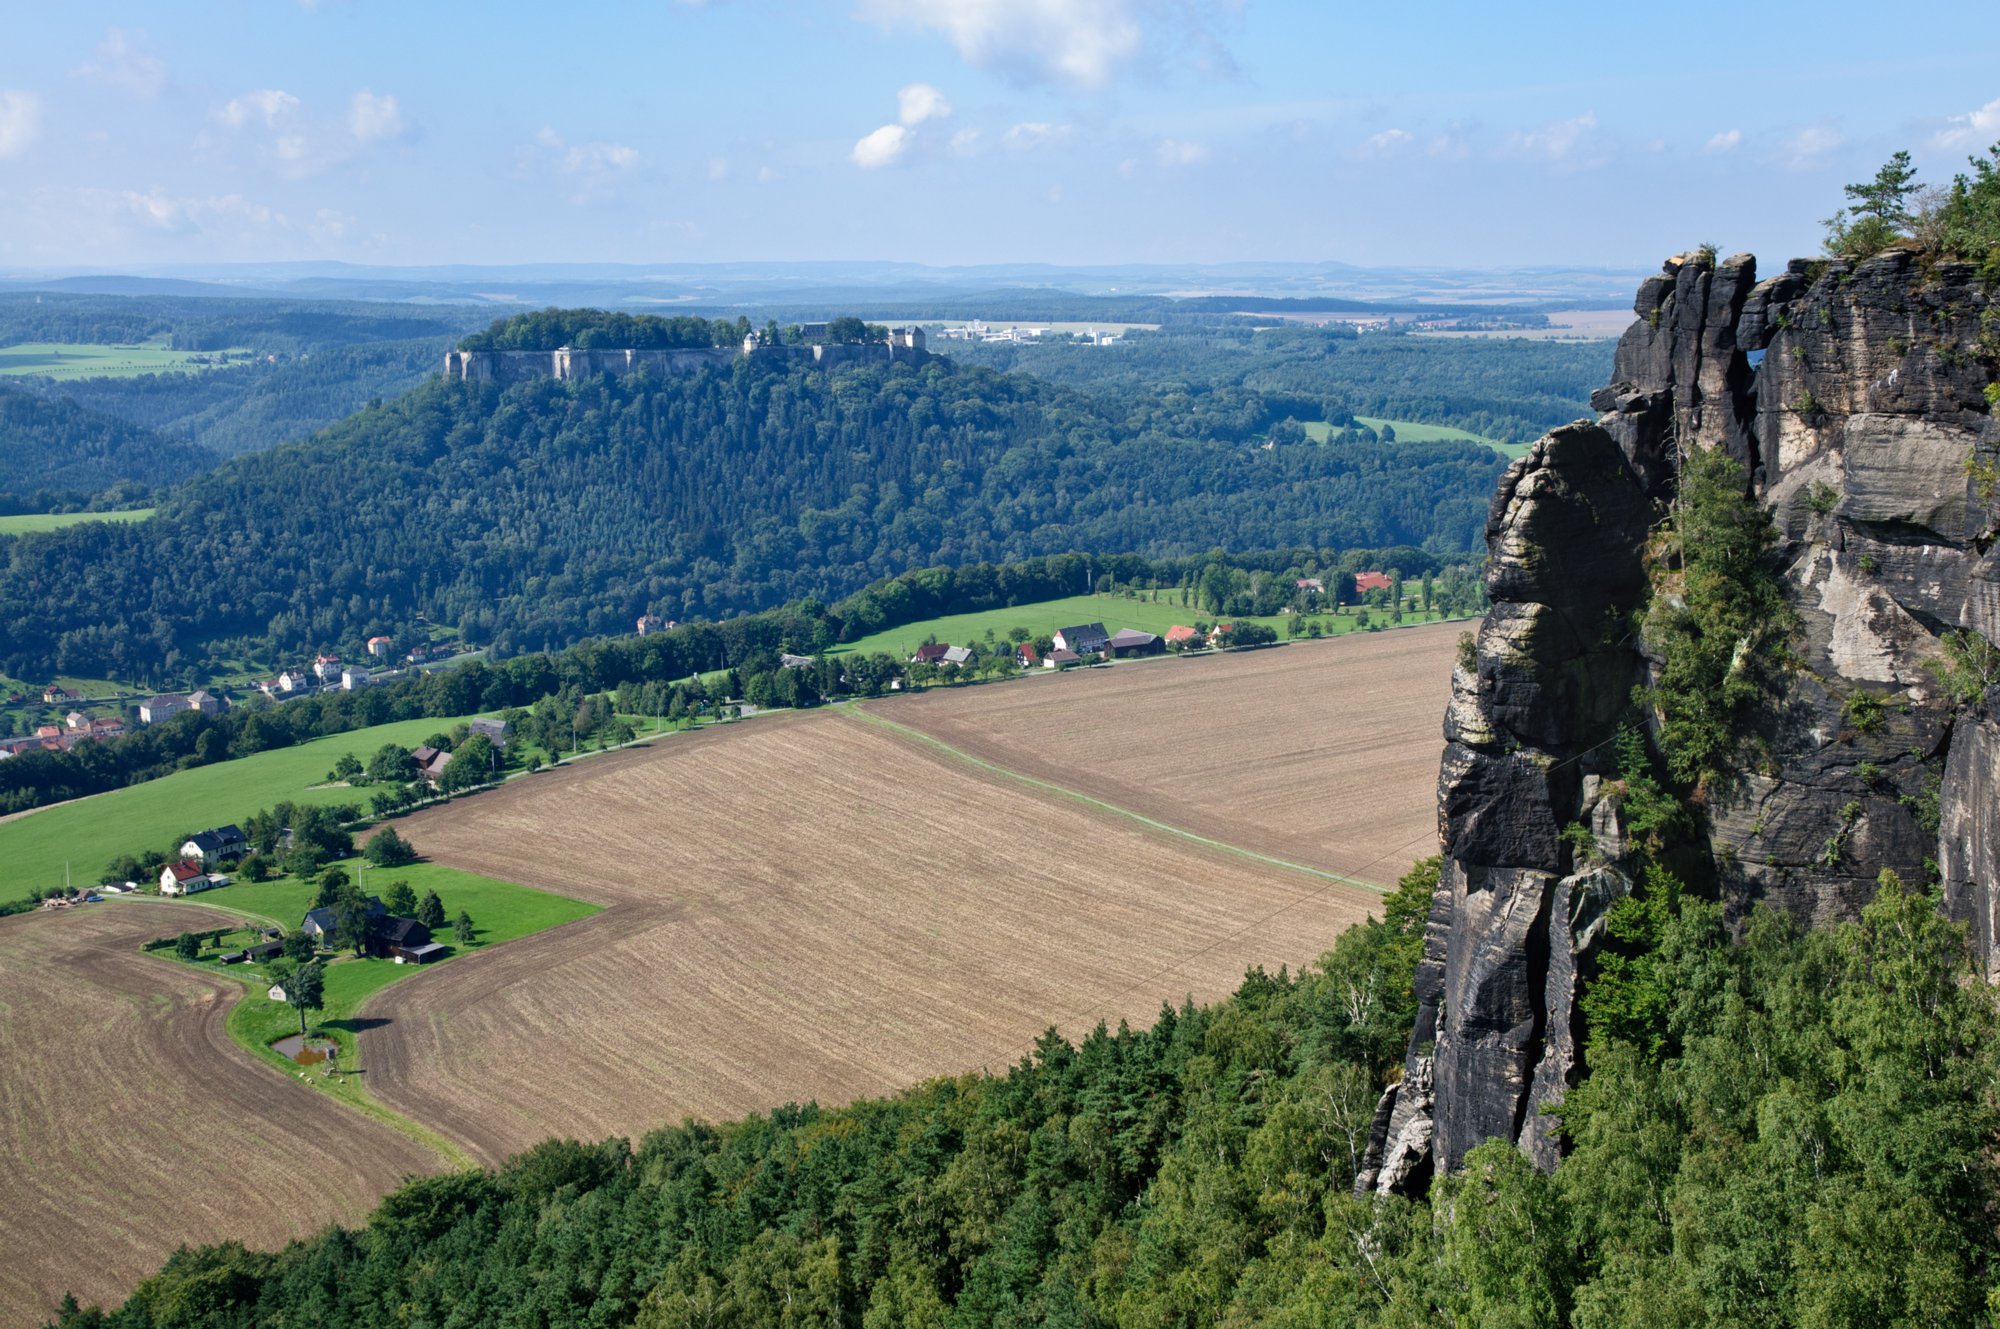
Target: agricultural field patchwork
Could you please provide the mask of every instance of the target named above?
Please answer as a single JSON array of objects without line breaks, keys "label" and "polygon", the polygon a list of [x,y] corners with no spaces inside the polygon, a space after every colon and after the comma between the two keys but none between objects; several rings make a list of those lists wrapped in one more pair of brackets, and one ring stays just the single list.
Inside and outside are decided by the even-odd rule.
[{"label": "agricultural field patchwork", "polygon": [[[1149,1023],[1164,1001],[1213,998],[1235,989],[1246,967],[1308,964],[1375,905],[1374,893],[1180,838],[990,773],[857,715],[830,708],[680,736],[408,817],[402,831],[435,860],[605,905],[603,913],[386,991],[365,1006],[360,1048],[381,1101],[446,1133],[480,1159],[493,1162],[546,1136],[632,1135],[684,1117],[725,1118],[797,1101],[842,1102],[932,1075],[1011,1065],[1051,1024],[1076,1037],[1100,1020]],[[991,690],[1043,694],[1044,684],[1020,682]]]},{"label": "agricultural field patchwork", "polygon": [[34,375],[58,379],[75,379],[97,377],[125,377],[153,373],[200,371],[232,363],[243,363],[254,357],[250,351],[240,348],[217,351],[184,351],[171,348],[164,339],[140,343],[122,344],[64,343],[19,343],[0,347],[0,376]]},{"label": "agricultural field patchwork", "polygon": [[1073,671],[1017,684],[944,689],[865,704],[876,715],[922,731],[976,757],[1037,778],[1083,789],[1107,801],[1218,840],[1379,884],[1391,884],[1413,859],[1436,851],[1435,787],[1443,744],[1441,719],[1462,625],[1445,623],[1290,644],[1274,649],[1124,664],[1112,669]]},{"label": "agricultural field patchwork", "polygon": [[[905,659],[929,639],[952,644],[982,643],[987,632],[1004,645],[1012,628],[1025,628],[1034,636],[1045,636],[1065,627],[1101,621],[1109,632],[1128,628],[1163,635],[1173,625],[1215,620],[1214,613],[1181,604],[1178,591],[1159,591],[1159,599],[1133,598],[1115,594],[1089,594],[1016,606],[944,616],[878,632],[837,648],[837,652],[873,653],[881,650]],[[1237,621],[1261,623],[1282,634],[1285,627],[1284,616],[1244,617]],[[1331,615],[1321,617],[1330,628],[1336,622]]]},{"label": "agricultural field patchwork", "polygon": [[182,1244],[234,1239],[267,1248],[310,1235],[329,1222],[357,1222],[401,1177],[437,1166],[433,1154],[391,1128],[265,1066],[230,1041],[224,1024],[238,985],[139,951],[143,942],[177,926],[224,927],[229,918],[212,910],[116,900],[75,910],[0,918],[0,1186],[0,1324],[40,1324],[66,1291],[86,1301],[118,1299]]}]

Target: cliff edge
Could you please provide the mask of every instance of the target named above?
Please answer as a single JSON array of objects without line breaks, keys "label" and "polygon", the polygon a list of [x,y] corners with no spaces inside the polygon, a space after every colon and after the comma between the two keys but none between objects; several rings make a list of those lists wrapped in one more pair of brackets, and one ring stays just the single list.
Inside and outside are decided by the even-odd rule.
[{"label": "cliff edge", "polygon": [[1934,667],[1952,645],[2000,640],[2000,423],[1986,394],[2000,346],[2000,306],[1969,264],[1925,263],[1897,248],[1860,262],[1797,262],[1760,283],[1751,255],[1682,254],[1641,286],[1610,384],[1591,399],[1600,416],[1547,434],[1504,477],[1487,519],[1491,611],[1453,681],[1438,794],[1443,864],[1416,983],[1419,1012],[1401,1080],[1383,1096],[1357,1190],[1416,1190],[1489,1137],[1507,1137],[1547,1168],[1561,1152],[1545,1111],[1575,1082],[1584,1029],[1577,1002],[1603,948],[1605,913],[1635,887],[1617,752],[1621,722],[1659,723],[1633,697],[1660,677],[1663,660],[1641,625],[1652,596],[1674,594],[1655,536],[1692,458],[1718,449],[1735,460],[1776,527],[1784,599],[1797,617],[1779,687],[1758,709],[1748,765],[1697,790],[1699,828],[1668,848],[1739,922],[1760,901],[1815,925],[1857,915],[1883,868],[1941,883],[1946,911],[1968,923],[1987,975],[2000,979],[2000,694],[1989,671],[1946,683]]}]

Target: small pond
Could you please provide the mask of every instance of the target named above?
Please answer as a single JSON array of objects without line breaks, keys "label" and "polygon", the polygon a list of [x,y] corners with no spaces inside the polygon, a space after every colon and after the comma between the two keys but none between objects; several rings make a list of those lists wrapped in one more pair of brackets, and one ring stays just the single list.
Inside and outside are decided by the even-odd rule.
[{"label": "small pond", "polygon": [[300,1065],[309,1066],[331,1059],[338,1053],[338,1045],[334,1040],[321,1038],[310,1040],[301,1035],[291,1035],[277,1041],[271,1045],[275,1051]]}]

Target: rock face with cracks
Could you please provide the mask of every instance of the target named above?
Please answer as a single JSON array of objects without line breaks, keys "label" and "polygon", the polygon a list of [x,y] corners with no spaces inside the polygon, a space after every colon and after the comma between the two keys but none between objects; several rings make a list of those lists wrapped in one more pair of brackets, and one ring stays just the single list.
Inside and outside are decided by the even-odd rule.
[{"label": "rock face with cracks", "polygon": [[[1716,448],[1739,461],[1782,536],[1777,556],[1800,629],[1791,645],[1800,662],[1756,724],[1757,766],[1703,789],[1703,859],[1733,921],[1762,902],[1816,925],[1856,916],[1882,869],[1942,882],[1946,911],[1967,923],[1989,978],[2000,969],[2000,687],[1945,689],[1935,670],[1948,634],[1967,630],[2000,642],[2000,424],[1986,395],[2000,359],[2000,304],[1965,265],[1923,265],[1910,251],[1892,250],[1860,263],[1798,261],[1760,282],[1752,256],[1680,255],[1642,285],[1608,385],[1591,399],[1600,416],[1547,434],[1504,477],[1488,518],[1490,612],[1477,637],[1476,667],[1455,672],[1438,790],[1443,864],[1416,984],[1420,1009],[1401,1081],[1383,1095],[1357,1190],[1415,1191],[1488,1138],[1508,1138],[1547,1168],[1561,1153],[1545,1111],[1576,1081],[1583,1030],[1576,999],[1593,972],[1607,910],[1634,887],[1611,748],[1621,718],[1656,666],[1634,626],[1649,597],[1648,535],[1671,505],[1683,459]],[[1563,832],[1579,822],[1592,831],[1587,858]]]}]

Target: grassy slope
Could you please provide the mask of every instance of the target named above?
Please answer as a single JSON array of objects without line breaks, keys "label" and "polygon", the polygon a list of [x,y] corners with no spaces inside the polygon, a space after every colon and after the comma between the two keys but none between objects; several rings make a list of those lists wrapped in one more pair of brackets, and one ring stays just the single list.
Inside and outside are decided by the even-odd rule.
[{"label": "grassy slope", "polygon": [[18,896],[31,887],[61,883],[66,859],[77,883],[92,881],[117,856],[160,847],[204,827],[231,822],[279,801],[369,804],[370,789],[341,787],[317,788],[343,752],[351,752],[364,761],[386,742],[414,746],[459,721],[433,718],[385,724],[182,772],[156,780],[0,821],[0,897]]},{"label": "grassy slope", "polygon": [[[1393,428],[1399,441],[1418,442],[1458,441],[1484,444],[1510,458],[1516,458],[1526,451],[1527,445],[1501,442],[1453,427],[1373,417],[1356,416],[1356,420],[1372,429],[1380,429],[1385,423]],[[1307,422],[1304,427],[1312,441],[1324,442],[1332,429],[1323,421]]]},{"label": "grassy slope", "polygon": [[[1117,595],[1080,596],[1001,609],[946,616],[872,634],[836,651],[885,652],[906,658],[930,637],[953,645],[982,641],[988,628],[1002,641],[1013,626],[1025,626],[1039,637],[1062,627],[1097,621],[1113,632],[1128,627],[1163,635],[1172,625],[1214,620],[1215,615],[1179,605],[1178,592],[1162,591],[1160,601],[1127,599]],[[1344,613],[1323,613],[1300,620],[1318,624],[1324,635],[1338,635],[1356,630],[1358,622],[1351,609]],[[1233,619],[1266,624],[1283,638],[1290,635],[1291,615]],[[1433,621],[1442,616],[1405,612],[1405,624]],[[1388,610],[1371,609],[1371,621],[1388,624]]]},{"label": "grassy slope", "polygon": [[0,517],[0,536],[47,531],[90,521],[134,522],[144,520],[153,514],[154,508],[137,509],[105,512],[23,514]]}]

